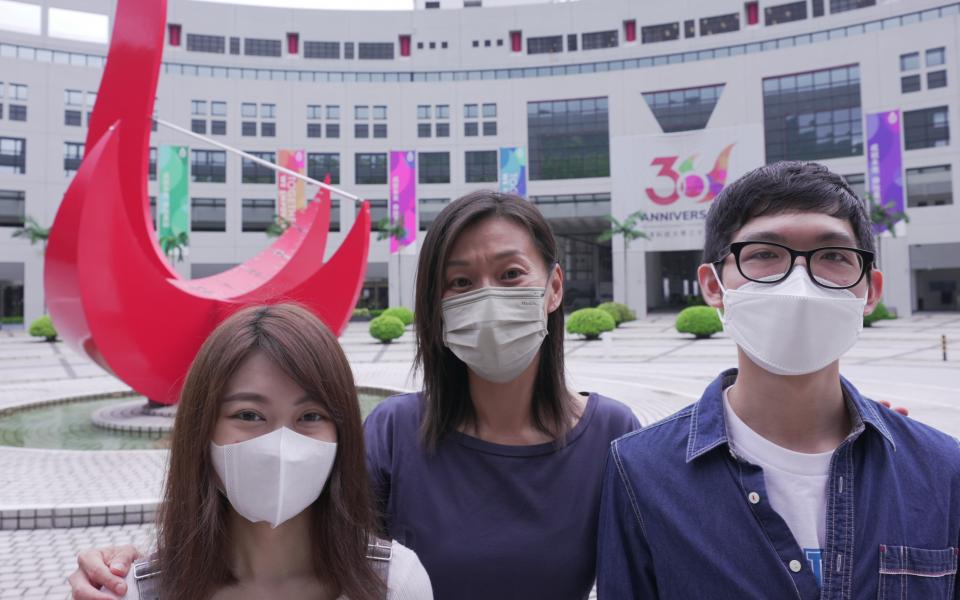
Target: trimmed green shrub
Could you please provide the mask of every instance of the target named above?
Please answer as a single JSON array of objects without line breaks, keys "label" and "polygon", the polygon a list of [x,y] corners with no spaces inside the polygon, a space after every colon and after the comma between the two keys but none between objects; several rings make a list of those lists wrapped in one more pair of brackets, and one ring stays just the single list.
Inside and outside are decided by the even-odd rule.
[{"label": "trimmed green shrub", "polygon": [[397,318],[402,322],[405,327],[413,323],[414,315],[412,311],[405,307],[391,307],[383,311],[382,316],[392,316]]},{"label": "trimmed green shrub", "polygon": [[21,314],[21,316],[7,316],[0,319],[0,323],[4,324],[17,325],[22,325],[24,322],[24,318]]},{"label": "trimmed green shrub", "polygon": [[401,320],[393,316],[386,315],[382,315],[371,320],[369,326],[369,331],[372,337],[379,340],[383,343],[389,343],[393,340],[402,336],[406,328]]},{"label": "trimmed green shrub", "polygon": [[889,311],[882,302],[879,302],[874,309],[869,315],[864,315],[863,322],[864,327],[871,327],[876,322],[882,320],[892,320],[897,318],[894,314]]},{"label": "trimmed green shrub", "polygon": [[567,333],[583,335],[588,340],[594,340],[599,339],[601,333],[614,330],[616,326],[615,320],[607,311],[597,308],[584,308],[573,312],[569,317],[566,324]]},{"label": "trimmed green shrub", "polygon": [[366,308],[355,308],[352,313],[352,319],[357,320],[367,320],[371,318],[370,310]]},{"label": "trimmed green shrub", "polygon": [[705,339],[723,330],[722,324],[715,308],[704,306],[695,306],[686,308],[680,312],[676,320],[676,328],[679,333],[690,333],[695,335],[696,339]]},{"label": "trimmed green shrub", "polygon": [[375,318],[381,316],[384,311],[384,309],[370,309],[370,315]]},{"label": "trimmed green shrub", "polygon": [[596,308],[605,312],[613,318],[615,323],[615,327],[619,327],[622,321],[621,317],[621,313],[619,309],[610,302],[606,302],[597,306]]},{"label": "trimmed green shrub", "polygon": [[636,315],[628,306],[622,303],[612,302],[605,302],[597,306],[597,308],[608,312],[614,319],[618,327],[622,323],[636,320]]},{"label": "trimmed green shrub", "polygon": [[34,337],[42,337],[48,342],[52,342],[56,341],[58,334],[53,325],[51,318],[45,315],[35,320],[29,327],[29,334]]}]

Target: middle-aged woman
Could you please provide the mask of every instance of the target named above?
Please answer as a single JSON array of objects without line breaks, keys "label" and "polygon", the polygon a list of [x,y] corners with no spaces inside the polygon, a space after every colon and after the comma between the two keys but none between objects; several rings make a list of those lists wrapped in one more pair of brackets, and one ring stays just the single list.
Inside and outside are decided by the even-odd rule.
[{"label": "middle-aged woman", "polygon": [[392,397],[378,406],[365,422],[369,469],[389,535],[415,551],[429,572],[436,598],[454,600],[520,598],[577,599],[587,597],[593,584],[601,473],[610,441],[639,427],[628,407],[597,394],[570,393],[564,375],[562,291],[563,281],[556,241],[546,221],[534,205],[516,196],[477,191],[450,204],[434,220],[422,244],[417,274],[415,323],[418,346],[416,361],[424,376],[423,392]]},{"label": "middle-aged woman", "polygon": [[[387,534],[415,551],[429,574],[435,597],[442,600],[585,599],[593,586],[602,469],[610,442],[640,425],[626,405],[596,394],[570,392],[564,373],[562,294],[563,278],[557,244],[546,220],[533,204],[513,195],[477,191],[453,202],[435,218],[422,244],[416,286],[417,363],[424,376],[423,392],[392,397],[379,405],[365,423],[368,468]],[[86,551],[72,580],[75,599],[90,599],[88,578],[103,584],[125,571],[135,550],[125,547]],[[115,565],[111,576],[104,563]]]}]

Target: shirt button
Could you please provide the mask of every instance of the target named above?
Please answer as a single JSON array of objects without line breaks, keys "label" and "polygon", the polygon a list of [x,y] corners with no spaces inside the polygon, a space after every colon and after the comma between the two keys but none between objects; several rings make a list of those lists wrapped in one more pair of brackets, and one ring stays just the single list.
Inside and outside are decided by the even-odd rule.
[{"label": "shirt button", "polygon": [[800,572],[802,568],[802,564],[797,560],[791,560],[789,564],[789,567],[792,572],[796,573]]},{"label": "shirt button", "polygon": [[759,503],[760,499],[760,495],[756,492],[750,492],[748,495],[748,499],[751,504],[755,504]]}]

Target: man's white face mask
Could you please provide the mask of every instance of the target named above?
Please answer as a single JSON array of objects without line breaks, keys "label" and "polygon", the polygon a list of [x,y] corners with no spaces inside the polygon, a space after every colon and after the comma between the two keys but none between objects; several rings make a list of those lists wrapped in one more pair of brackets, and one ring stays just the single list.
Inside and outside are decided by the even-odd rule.
[{"label": "man's white face mask", "polygon": [[[780,375],[801,375],[818,371],[835,361],[855,344],[863,327],[863,313],[867,298],[859,298],[848,289],[829,289],[814,284],[803,266],[795,266],[787,278],[775,284],[767,284],[750,281],[735,289],[729,289],[720,284],[723,295],[724,310],[718,310],[724,329],[753,362],[768,371]],[[716,268],[711,265],[719,283]]]},{"label": "man's white face mask", "polygon": [[267,522],[274,528],[302,512],[320,496],[330,474],[336,456],[337,444],[318,440],[297,433],[284,426],[271,432],[246,441],[222,446],[211,442],[211,452],[214,469],[223,483],[225,495],[238,513],[251,522]]},{"label": "man's white face mask", "polygon": [[487,287],[444,299],[441,304],[444,344],[474,372],[486,380],[502,383],[514,380],[530,365],[537,354],[547,333],[547,315],[545,307],[546,287]]}]

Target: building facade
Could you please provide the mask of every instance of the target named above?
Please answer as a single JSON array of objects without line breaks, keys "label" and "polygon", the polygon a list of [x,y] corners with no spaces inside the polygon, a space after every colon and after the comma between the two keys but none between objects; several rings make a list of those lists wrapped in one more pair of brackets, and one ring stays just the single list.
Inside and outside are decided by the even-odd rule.
[{"label": "building facade", "polygon": [[[960,154],[950,134],[957,129],[960,3],[942,0],[652,1],[607,0],[458,8],[428,4],[417,10],[389,12],[314,11],[171,0],[155,114],[241,150],[274,160],[280,149],[305,150],[308,174],[371,200],[374,223],[387,215],[389,151],[416,152],[419,236],[448,201],[478,188],[498,188],[498,149],[522,148],[527,160],[527,196],[548,217],[560,241],[570,309],[610,299],[624,300],[640,313],[682,307],[698,294],[695,271],[701,261],[704,215],[716,190],[756,166],[782,159],[820,160],[864,192],[867,169],[866,114],[900,110],[907,224],[881,238],[880,266],[887,273],[886,303],[901,315],[924,310],[960,310],[960,209],[955,201]],[[87,121],[96,97],[115,0],[44,1],[0,3],[18,17],[0,29],[0,316],[24,315],[28,322],[44,312],[42,245],[11,236],[29,217],[48,227],[83,155]],[[202,278],[253,257],[271,241],[264,232],[274,219],[277,185],[272,171],[161,126],[150,144],[190,146],[191,233],[188,256],[176,268],[185,276]],[[412,305],[417,243],[394,255],[374,236],[361,306]],[[597,241],[612,216],[621,220],[642,210],[638,226],[650,239]],[[334,208],[328,254],[333,252],[355,219],[355,204],[341,200]],[[64,18],[91,24],[82,36],[62,25]],[[155,162],[147,189],[156,197]]]}]

